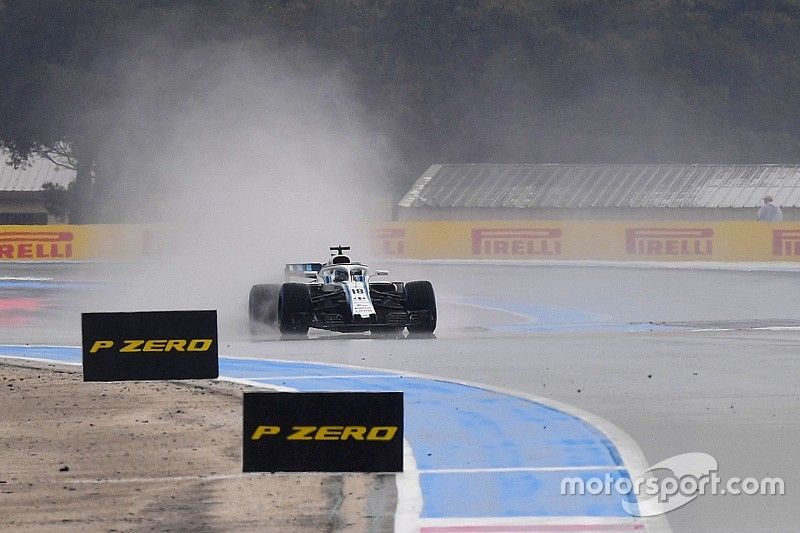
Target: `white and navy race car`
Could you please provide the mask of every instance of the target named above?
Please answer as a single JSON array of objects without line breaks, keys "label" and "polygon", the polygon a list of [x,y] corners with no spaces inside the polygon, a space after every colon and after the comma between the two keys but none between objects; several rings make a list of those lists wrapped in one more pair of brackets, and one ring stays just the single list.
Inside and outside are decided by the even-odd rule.
[{"label": "white and navy race car", "polygon": [[252,286],[249,296],[249,320],[252,333],[257,333],[265,326],[277,326],[282,334],[305,335],[310,327],[339,332],[370,332],[380,334],[401,334],[406,327],[410,334],[432,334],[436,327],[437,315],[434,291],[430,281],[393,282],[387,281],[388,271],[376,270],[372,273],[367,265],[352,261],[344,252],[350,247],[331,247],[332,257],[325,263],[303,263],[287,264],[285,268],[286,283],[280,284],[260,284]]}]

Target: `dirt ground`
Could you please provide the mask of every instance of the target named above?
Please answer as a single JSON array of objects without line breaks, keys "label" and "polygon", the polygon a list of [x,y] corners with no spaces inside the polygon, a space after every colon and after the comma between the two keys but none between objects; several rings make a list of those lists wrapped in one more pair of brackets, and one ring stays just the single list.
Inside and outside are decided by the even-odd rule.
[{"label": "dirt ground", "polygon": [[396,496],[393,475],[264,474],[241,474],[241,386],[219,381],[83,383],[78,367],[0,358],[0,530],[202,531],[254,530],[263,531],[382,531],[391,529]]}]

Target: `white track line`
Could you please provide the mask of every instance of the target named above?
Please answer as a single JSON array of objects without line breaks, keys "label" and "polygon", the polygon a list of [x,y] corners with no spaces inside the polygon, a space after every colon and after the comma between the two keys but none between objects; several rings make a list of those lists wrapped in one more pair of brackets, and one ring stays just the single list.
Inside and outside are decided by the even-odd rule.
[{"label": "white track line", "polygon": [[409,533],[418,531],[418,525],[423,505],[423,497],[419,479],[420,475],[410,443],[404,438],[403,445],[404,456],[403,461],[403,471],[395,475],[397,491],[397,502],[395,511],[394,528],[395,533]]},{"label": "white track line", "polygon": [[246,379],[220,376],[218,380],[262,389],[270,389],[279,392],[298,392],[296,388],[287,387],[271,384],[260,383]]}]

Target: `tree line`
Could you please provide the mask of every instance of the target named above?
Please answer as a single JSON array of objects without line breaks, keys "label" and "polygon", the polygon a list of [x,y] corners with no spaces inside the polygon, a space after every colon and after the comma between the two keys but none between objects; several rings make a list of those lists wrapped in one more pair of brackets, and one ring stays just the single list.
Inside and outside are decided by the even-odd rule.
[{"label": "tree line", "polygon": [[[130,116],[123,79],[131,50],[151,37],[167,35],[170,46],[182,48],[247,40],[278,56],[298,50],[345,72],[372,128],[388,139],[399,155],[391,170],[396,191],[401,192],[432,162],[630,163],[645,162],[795,163],[800,151],[800,3],[796,1],[700,0],[484,0],[205,0],[0,0],[0,142],[10,153],[10,163],[20,165],[34,156],[48,157],[77,171],[71,208],[74,221],[89,222],[107,217],[94,208],[123,176],[116,172],[124,155],[104,145],[111,132],[117,137],[158,141],[160,126]],[[213,71],[181,73],[213,91]],[[186,94],[167,94],[152,106],[181,106]]]}]

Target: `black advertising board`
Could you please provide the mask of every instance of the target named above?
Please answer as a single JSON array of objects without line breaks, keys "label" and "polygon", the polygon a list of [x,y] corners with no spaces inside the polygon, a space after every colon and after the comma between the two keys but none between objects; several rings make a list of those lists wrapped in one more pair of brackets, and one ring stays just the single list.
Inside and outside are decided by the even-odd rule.
[{"label": "black advertising board", "polygon": [[246,392],[243,397],[243,472],[398,472],[403,470],[403,392]]},{"label": "black advertising board", "polygon": [[218,347],[216,310],[197,311],[174,311],[91,313],[82,313],[83,381],[158,380],[218,378]]}]

